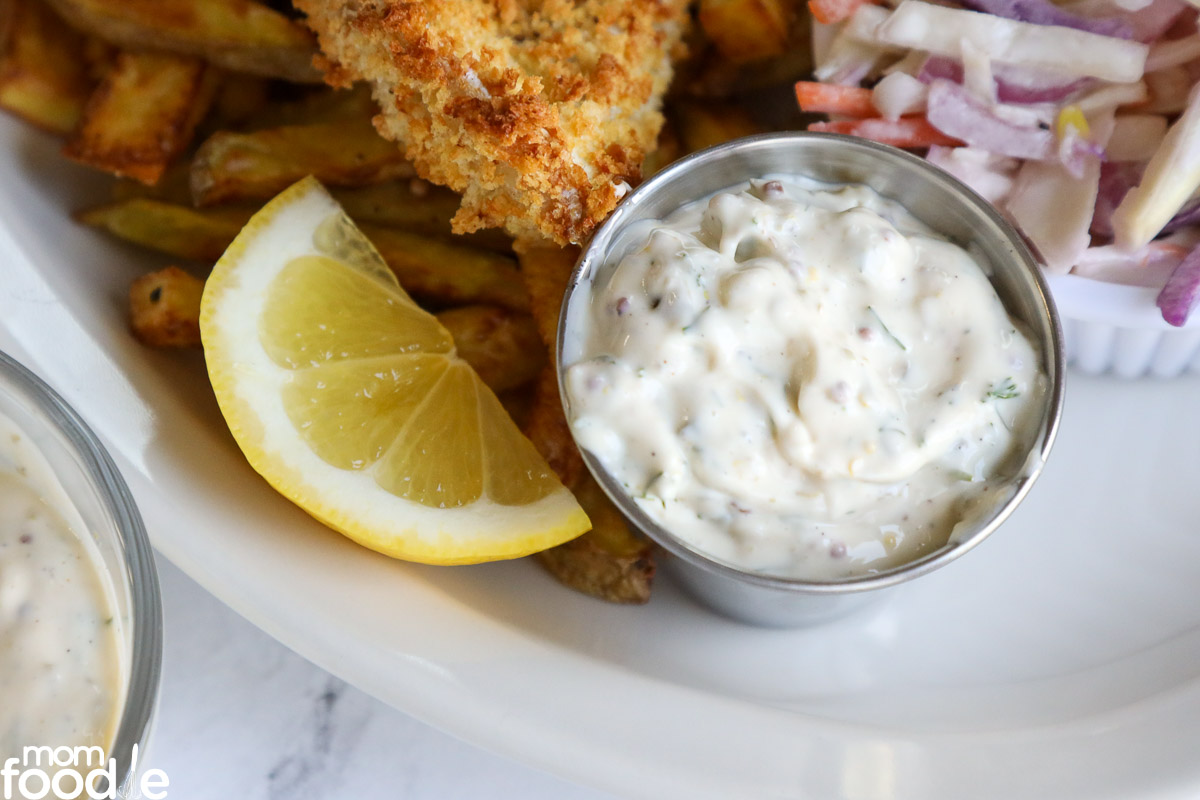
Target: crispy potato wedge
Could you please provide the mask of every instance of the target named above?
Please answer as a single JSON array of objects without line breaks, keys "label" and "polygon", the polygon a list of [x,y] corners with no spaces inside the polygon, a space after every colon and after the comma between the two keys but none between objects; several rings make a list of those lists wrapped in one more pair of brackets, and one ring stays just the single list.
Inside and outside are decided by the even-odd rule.
[{"label": "crispy potato wedge", "polygon": [[704,103],[692,101],[679,101],[673,103],[669,112],[682,141],[684,152],[690,153],[740,137],[764,132],[764,128],[757,124],[744,108],[730,104]]},{"label": "crispy potato wedge", "polygon": [[93,35],[85,35],[82,50],[82,57],[88,76],[95,85],[105,78],[115,62],[119,49],[113,45]]},{"label": "crispy potato wedge", "polygon": [[450,219],[458,210],[459,196],[450,190],[413,179],[386,182],[358,188],[332,188],[331,192],[349,216],[358,221],[400,228],[429,235],[450,236]]},{"label": "crispy potato wedge", "polygon": [[575,247],[561,247],[548,241],[539,243],[518,242],[516,247],[521,273],[530,301],[530,311],[534,318],[543,341],[549,351],[553,352],[556,340],[559,314],[567,285],[579,254],[579,249]]},{"label": "crispy potato wedge", "polygon": [[84,37],[67,27],[41,0],[0,0],[0,107],[48,131],[65,135],[73,130],[81,117],[91,88],[87,65],[79,56],[84,46]]},{"label": "crispy potato wedge", "polygon": [[499,229],[488,229],[469,234],[453,234],[450,219],[457,211],[461,200],[460,196],[446,188],[433,185],[419,179],[410,179],[382,183],[356,188],[332,188],[331,193],[356,222],[365,222],[412,231],[441,239],[503,253],[511,253],[512,240]]},{"label": "crispy potato wedge", "polygon": [[680,158],[683,154],[681,141],[673,125],[668,120],[661,129],[655,150],[648,153],[642,164],[642,179],[647,179],[671,163]]},{"label": "crispy potato wedge", "polygon": [[362,230],[372,242],[398,278],[402,286],[417,300],[435,307],[482,303],[498,305],[516,311],[529,311],[529,298],[514,259],[501,254],[480,250],[378,225],[360,224]]},{"label": "crispy potato wedge", "polygon": [[157,183],[151,186],[129,178],[120,178],[113,181],[110,194],[113,202],[135,198],[151,198],[192,208],[190,185],[190,163],[183,159],[169,166]]},{"label": "crispy potato wedge", "polygon": [[566,487],[573,488],[585,474],[585,467],[570,432],[560,396],[556,371],[553,363],[548,363],[538,377],[531,408],[523,431]]},{"label": "crispy potato wedge", "polygon": [[334,186],[359,186],[414,175],[413,166],[405,159],[401,148],[379,136],[367,118],[325,123],[281,127],[246,133],[223,131],[215,133],[201,145],[192,163],[191,185],[194,202],[201,206],[229,202],[269,199],[301,178],[311,175],[326,184]]},{"label": "crispy potato wedge", "polygon": [[299,82],[318,83],[322,78],[311,62],[316,52],[314,36],[300,24],[254,0],[48,0],[62,16],[78,28],[120,46],[134,49],[151,48],[202,58],[215,65],[232,71]]},{"label": "crispy potato wedge", "polygon": [[281,127],[353,120],[369,120],[378,110],[367,83],[360,83],[348,89],[336,89],[324,86],[310,90],[298,98],[266,103],[245,121],[243,129],[249,131]]},{"label": "crispy potato wedge", "polygon": [[760,60],[782,54],[787,46],[791,15],[794,10],[788,0],[700,0],[698,14],[700,23],[705,33],[726,60],[735,64]]},{"label": "crispy potato wedge", "polygon": [[269,104],[271,93],[271,80],[261,77],[243,74],[225,73],[221,76],[209,116],[204,122],[204,128],[209,131],[234,128],[242,128]]},{"label": "crispy potato wedge", "polygon": [[586,475],[572,490],[593,524],[592,529],[573,540],[537,554],[536,558],[559,582],[575,590],[609,602],[629,604],[644,604],[649,600],[656,567],[653,546],[649,541],[633,530],[590,475]]},{"label": "crispy potato wedge", "polygon": [[77,214],[77,219],[84,224],[103,229],[122,239],[183,259],[211,262],[217,261],[255,211],[255,207],[225,207],[209,209],[196,209],[151,198],[135,197],[86,210]]},{"label": "crispy potato wedge", "polygon": [[766,90],[790,87],[797,81],[811,76],[813,68],[811,40],[811,17],[800,0],[771,0],[783,4],[789,21],[784,47],[778,54],[742,63],[735,63],[721,53],[716,42],[707,36],[702,26],[696,26],[689,41],[688,58],[678,66],[671,92],[673,96],[693,96],[736,99],[753,105],[760,110],[769,111],[772,118],[780,117],[773,107],[781,104],[784,91],[777,96],[749,97]]},{"label": "crispy potato wedge", "polygon": [[532,408],[536,386],[536,381],[531,381],[521,386],[497,393],[499,399],[507,412],[519,428],[524,428],[527,422]]},{"label": "crispy potato wedge", "polygon": [[68,157],[86,165],[152,185],[158,182],[168,167],[187,147],[197,124],[207,111],[216,88],[217,74],[201,60],[166,53],[122,51],[104,79],[89,98],[81,123],[64,146],[63,153]]},{"label": "crispy potato wedge", "polygon": [[144,344],[154,347],[197,347],[201,345],[199,322],[200,306],[204,282],[177,267],[172,266],[140,277],[130,285],[130,326],[136,338]]},{"label": "crispy potato wedge", "polygon": [[524,385],[538,376],[546,361],[546,353],[532,318],[527,314],[496,306],[484,305],[472,305],[440,312],[436,316],[452,335],[458,354],[469,363],[492,390],[498,393]]}]

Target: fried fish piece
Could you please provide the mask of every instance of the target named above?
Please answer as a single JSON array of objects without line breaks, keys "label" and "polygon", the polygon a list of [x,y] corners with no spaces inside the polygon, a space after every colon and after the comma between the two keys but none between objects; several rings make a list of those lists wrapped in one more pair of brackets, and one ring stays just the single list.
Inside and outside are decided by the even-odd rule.
[{"label": "fried fish piece", "polygon": [[663,121],[660,106],[688,17],[686,0],[297,0],[325,55],[325,78],[333,85],[370,80],[382,112],[375,121],[384,136],[403,143],[420,176],[463,193],[463,204],[453,222],[458,233],[503,225],[516,236],[544,235],[560,243],[581,242],[639,178],[642,159],[653,146]]}]

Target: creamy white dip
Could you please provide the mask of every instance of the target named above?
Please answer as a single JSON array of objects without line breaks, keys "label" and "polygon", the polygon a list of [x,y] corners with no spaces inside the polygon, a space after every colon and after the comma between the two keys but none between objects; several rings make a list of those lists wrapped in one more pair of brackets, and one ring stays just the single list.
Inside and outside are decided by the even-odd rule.
[{"label": "creamy white dip", "polygon": [[1034,346],[1007,313],[980,265],[966,250],[941,238],[897,204],[862,186],[829,186],[796,178],[777,178],[713,195],[625,238],[634,248],[575,294],[564,352],[569,418],[575,435],[656,522],[697,549],[736,566],[772,574],[826,580],[884,570],[913,560],[982,525],[997,504],[1007,500],[1037,428],[1047,386]]},{"label": "creamy white dip", "polygon": [[123,697],[120,625],[115,614],[111,585],[103,576],[99,555],[41,453],[11,420],[0,414],[0,758],[21,757],[25,746],[103,746],[107,752],[114,736]]}]

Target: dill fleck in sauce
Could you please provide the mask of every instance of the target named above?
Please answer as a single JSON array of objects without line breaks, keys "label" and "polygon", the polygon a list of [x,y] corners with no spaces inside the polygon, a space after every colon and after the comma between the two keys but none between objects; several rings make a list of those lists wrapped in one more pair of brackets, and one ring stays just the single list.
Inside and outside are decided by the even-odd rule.
[{"label": "dill fleck in sauce", "polygon": [[731,564],[765,573],[821,580],[871,573],[909,562],[972,530],[1009,497],[1037,425],[1047,384],[1034,346],[1006,311],[983,270],[969,252],[937,235],[899,205],[862,186],[830,186],[798,178],[764,180],[693,203],[653,225],[624,258],[601,269],[590,289],[580,286],[578,323],[565,341],[565,383],[573,432],[655,521],[694,547]]}]

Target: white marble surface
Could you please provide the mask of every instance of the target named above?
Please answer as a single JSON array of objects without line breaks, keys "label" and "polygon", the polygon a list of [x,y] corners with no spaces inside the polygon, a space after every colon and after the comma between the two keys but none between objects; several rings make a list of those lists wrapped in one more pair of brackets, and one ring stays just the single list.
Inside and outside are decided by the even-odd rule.
[{"label": "white marble surface", "polygon": [[524,800],[602,800],[607,796],[470,746],[387,706],[311,664],[250,624],[160,556],[158,560],[165,612],[164,672],[156,727],[146,765],[163,769],[170,779],[169,797],[191,800],[361,800],[387,797],[408,800],[446,800],[515,797]]}]

